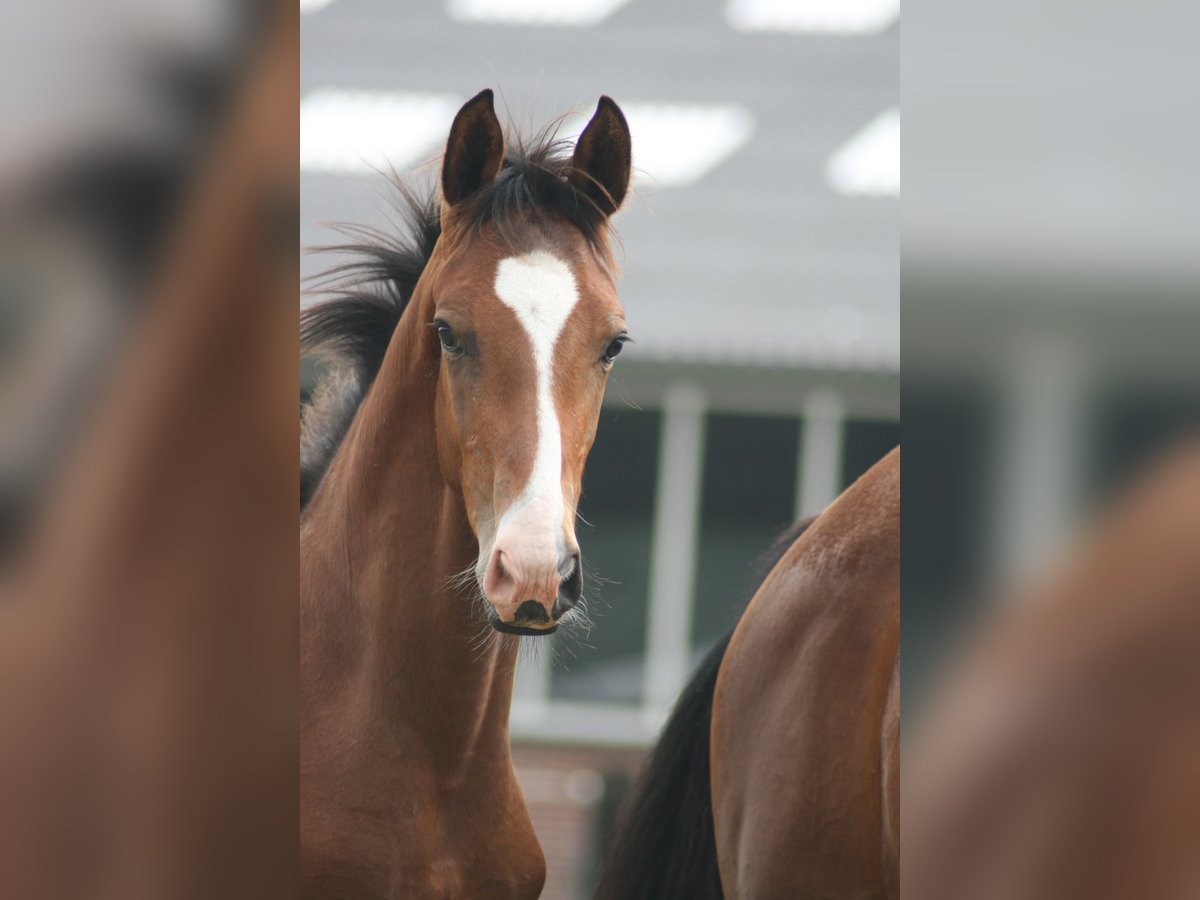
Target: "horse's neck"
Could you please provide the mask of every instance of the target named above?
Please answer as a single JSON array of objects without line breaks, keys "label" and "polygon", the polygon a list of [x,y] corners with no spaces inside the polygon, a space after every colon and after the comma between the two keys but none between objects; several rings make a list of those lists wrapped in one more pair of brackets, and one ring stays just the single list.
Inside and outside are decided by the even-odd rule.
[{"label": "horse's neck", "polygon": [[[473,564],[478,549],[460,497],[446,485],[438,464],[434,426],[434,381],[418,358],[419,341],[398,333],[305,521],[302,542],[304,658],[305,700],[320,696],[345,709],[384,743],[420,752],[422,743],[434,765],[473,765],[473,757],[507,747],[507,718],[518,641],[498,639],[477,619],[470,599],[448,585],[449,578]],[[340,696],[328,694],[313,679],[341,686]],[[414,315],[404,318],[399,329],[413,328]]]}]

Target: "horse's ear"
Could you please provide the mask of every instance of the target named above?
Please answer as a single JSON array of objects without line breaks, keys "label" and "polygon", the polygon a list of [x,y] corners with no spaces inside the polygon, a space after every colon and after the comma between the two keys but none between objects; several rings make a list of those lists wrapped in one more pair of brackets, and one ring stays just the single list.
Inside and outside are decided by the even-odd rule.
[{"label": "horse's ear", "polygon": [[492,182],[501,169],[504,152],[504,143],[502,129],[494,110],[493,91],[486,88],[465,104],[457,114],[451,128],[443,163],[442,174],[443,195],[448,205],[457,204]]},{"label": "horse's ear", "polygon": [[611,98],[602,95],[593,117],[581,134],[574,152],[571,177],[577,188],[589,196],[606,215],[611,215],[619,208],[628,190],[632,165],[630,131],[623,113]]}]

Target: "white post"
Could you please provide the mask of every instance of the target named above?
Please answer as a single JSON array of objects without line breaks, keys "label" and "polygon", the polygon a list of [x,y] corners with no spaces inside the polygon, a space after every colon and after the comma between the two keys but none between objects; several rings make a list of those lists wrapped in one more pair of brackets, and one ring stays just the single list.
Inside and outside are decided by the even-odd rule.
[{"label": "white post", "polygon": [[797,460],[798,468],[794,506],[796,518],[818,514],[838,496],[842,474],[842,454],[845,411],[840,396],[829,390],[818,390],[809,395],[804,403],[801,427],[801,448]]},{"label": "white post", "polygon": [[1026,343],[1018,356],[1007,364],[1002,430],[1003,440],[996,500],[996,555],[992,562],[993,575],[1001,580],[1016,579],[1049,560],[1071,530],[1078,510],[1082,453],[1084,392],[1087,368],[1084,357],[1070,341],[1041,336]]},{"label": "white post", "polygon": [[643,710],[647,717],[656,721],[670,708],[689,670],[692,611],[703,469],[705,397],[698,385],[682,382],[671,385],[664,395],[654,519],[643,692]]},{"label": "white post", "polygon": [[511,716],[522,721],[539,721],[545,717],[548,709],[552,655],[547,646],[539,646],[536,642],[551,640],[547,638],[532,637],[521,639],[514,689]]}]

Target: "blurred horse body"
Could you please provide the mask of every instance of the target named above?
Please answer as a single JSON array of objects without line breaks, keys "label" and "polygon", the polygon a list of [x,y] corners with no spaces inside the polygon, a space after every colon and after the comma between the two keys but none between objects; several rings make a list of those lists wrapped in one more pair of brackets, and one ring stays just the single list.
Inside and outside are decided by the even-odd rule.
[{"label": "blurred horse body", "polygon": [[136,296],[137,317],[119,338],[121,351],[94,397],[32,521],[21,554],[0,577],[0,889],[5,900],[57,898],[283,898],[295,896],[295,745],[296,549],[292,536],[294,423],[295,267],[295,136],[297,127],[299,30],[296,14],[281,3],[271,7],[249,48],[244,73],[214,124],[210,151],[200,156],[195,181],[182,186],[179,219],[162,224],[161,252],[146,251],[146,291]]},{"label": "blurred horse body", "polygon": [[903,896],[915,900],[1087,897],[1091,900],[1185,900],[1200,892],[1200,553],[1200,441],[1170,447],[1105,509],[1064,558],[1016,594],[995,605],[956,654],[923,713],[920,730],[911,741],[905,773]]},{"label": "blurred horse body", "polygon": [[730,635],[714,648],[685,689],[630,800],[608,859],[598,897],[608,900],[716,900],[720,898],[893,898],[899,892],[899,449],[895,449],[810,523],[800,522]]}]

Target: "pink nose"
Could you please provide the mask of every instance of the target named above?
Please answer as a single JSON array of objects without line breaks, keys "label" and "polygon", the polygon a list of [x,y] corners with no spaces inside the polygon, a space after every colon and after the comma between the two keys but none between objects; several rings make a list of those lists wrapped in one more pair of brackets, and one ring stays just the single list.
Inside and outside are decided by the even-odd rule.
[{"label": "pink nose", "polygon": [[578,601],[582,583],[578,552],[566,554],[560,558],[556,552],[532,552],[530,548],[506,547],[498,543],[491,554],[483,582],[484,594],[503,624],[525,628],[550,629],[562,614]]}]

